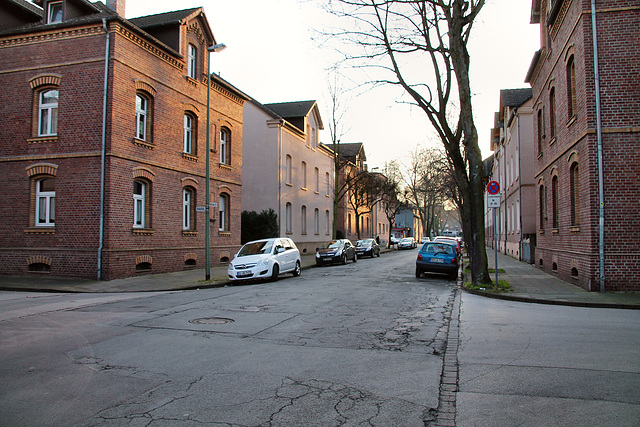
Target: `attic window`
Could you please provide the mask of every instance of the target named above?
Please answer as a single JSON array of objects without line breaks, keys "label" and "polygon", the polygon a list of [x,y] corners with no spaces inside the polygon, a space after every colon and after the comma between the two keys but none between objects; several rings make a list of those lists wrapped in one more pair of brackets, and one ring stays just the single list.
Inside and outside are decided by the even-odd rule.
[{"label": "attic window", "polygon": [[63,18],[62,2],[53,2],[48,4],[48,23],[51,24],[62,22]]}]

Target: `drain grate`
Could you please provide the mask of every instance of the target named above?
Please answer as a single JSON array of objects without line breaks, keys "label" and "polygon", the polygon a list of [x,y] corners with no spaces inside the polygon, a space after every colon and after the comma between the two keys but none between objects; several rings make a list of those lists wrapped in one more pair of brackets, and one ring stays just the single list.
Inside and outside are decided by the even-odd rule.
[{"label": "drain grate", "polygon": [[203,318],[191,320],[190,323],[200,324],[213,325],[220,325],[224,324],[233,323],[234,321],[233,319],[218,317],[211,317],[207,318]]}]

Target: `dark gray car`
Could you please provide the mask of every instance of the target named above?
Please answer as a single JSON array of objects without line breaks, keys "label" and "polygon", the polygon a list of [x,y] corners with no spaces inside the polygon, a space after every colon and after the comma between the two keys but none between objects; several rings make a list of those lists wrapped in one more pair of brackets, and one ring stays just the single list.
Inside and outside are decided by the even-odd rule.
[{"label": "dark gray car", "polygon": [[346,264],[348,260],[353,260],[353,262],[357,262],[357,258],[356,249],[349,239],[339,239],[326,242],[316,251],[316,265],[330,264],[338,262]]}]

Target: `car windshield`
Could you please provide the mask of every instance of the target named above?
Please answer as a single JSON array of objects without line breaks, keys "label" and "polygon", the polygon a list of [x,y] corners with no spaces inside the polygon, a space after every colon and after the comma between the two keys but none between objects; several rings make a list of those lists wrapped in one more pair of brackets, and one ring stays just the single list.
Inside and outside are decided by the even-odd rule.
[{"label": "car windshield", "polygon": [[445,253],[443,254],[453,255],[454,251],[453,247],[449,245],[442,244],[438,244],[432,243],[434,244],[426,244],[424,249],[423,251],[430,254]]},{"label": "car windshield", "polygon": [[321,248],[323,249],[334,248],[339,248],[342,246],[342,242],[340,241],[330,241],[324,243]]},{"label": "car windshield", "polygon": [[273,241],[269,240],[267,241],[262,241],[250,243],[245,244],[238,253],[238,257],[262,254],[266,254],[270,253],[273,245]]},{"label": "car windshield", "polygon": [[411,238],[404,238],[400,241],[403,242],[411,242]]},{"label": "car windshield", "polygon": [[372,239],[367,239],[363,240],[359,240],[356,242],[356,246],[361,247],[367,247],[372,245]]}]

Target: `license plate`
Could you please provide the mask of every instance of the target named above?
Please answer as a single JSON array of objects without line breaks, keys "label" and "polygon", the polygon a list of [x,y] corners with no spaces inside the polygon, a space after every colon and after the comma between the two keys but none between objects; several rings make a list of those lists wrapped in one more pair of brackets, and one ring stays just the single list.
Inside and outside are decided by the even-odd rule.
[{"label": "license plate", "polygon": [[430,261],[430,262],[437,263],[444,263],[444,259],[436,258],[432,258]]},{"label": "license plate", "polygon": [[324,258],[323,261],[330,261],[333,259],[331,258]]},{"label": "license plate", "polygon": [[242,271],[237,273],[237,277],[245,277],[253,275],[251,271]]}]

